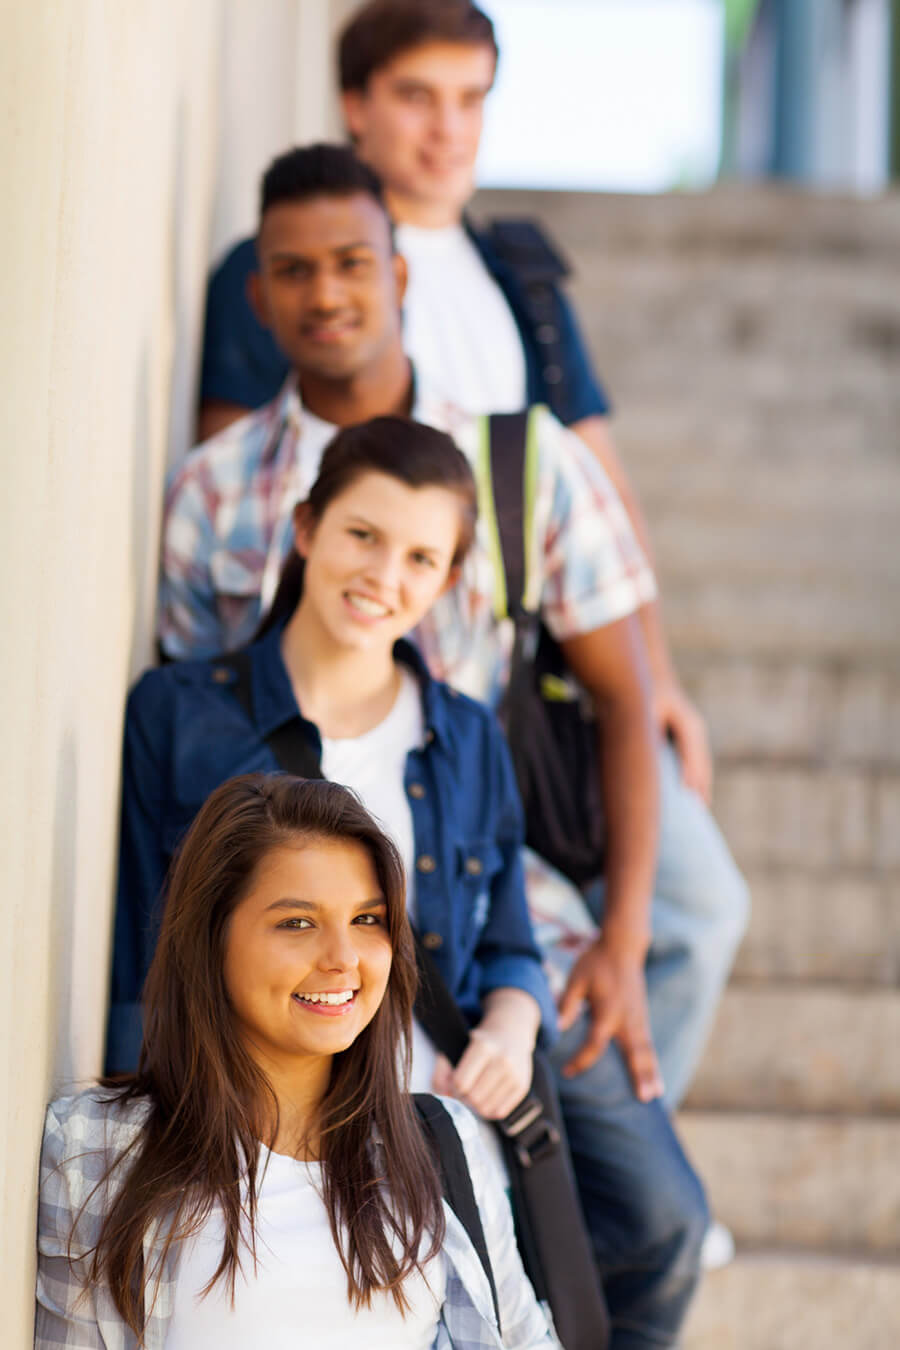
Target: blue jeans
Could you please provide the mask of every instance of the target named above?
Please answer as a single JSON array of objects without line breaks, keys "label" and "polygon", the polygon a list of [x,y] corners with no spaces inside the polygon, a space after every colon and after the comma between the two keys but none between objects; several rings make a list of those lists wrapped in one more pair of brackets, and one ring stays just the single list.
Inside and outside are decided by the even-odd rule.
[{"label": "blue jeans", "polygon": [[587,1019],[584,1013],[550,1051],[581,1200],[613,1326],[610,1350],[655,1350],[676,1345],[680,1328],[699,1277],[700,1250],[709,1219],[703,1188],[684,1153],[661,1101],[643,1105],[636,1099],[620,1052],[614,1043],[593,1066],[571,1080],[558,1072],[586,1036]]},{"label": "blue jeans", "polygon": [[[660,744],[660,833],[656,880],[652,906],[652,941],[645,966],[651,1026],[665,1086],[665,1103],[673,1110],[686,1093],[710,1031],[716,1008],[749,917],[749,891],[717,826],[701,799],[682,784],[678,757],[668,741]],[[603,882],[589,890],[586,900],[595,918],[602,922]]]}]

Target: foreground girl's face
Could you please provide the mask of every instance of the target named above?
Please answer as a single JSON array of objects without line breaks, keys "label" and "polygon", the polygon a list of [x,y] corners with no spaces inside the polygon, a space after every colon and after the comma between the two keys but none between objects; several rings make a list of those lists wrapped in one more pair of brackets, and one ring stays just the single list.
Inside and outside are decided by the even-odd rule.
[{"label": "foreground girl's face", "polygon": [[336,645],[370,650],[390,645],[416,625],[447,586],[459,538],[461,519],[460,499],[454,491],[436,486],[413,488],[384,473],[369,471],[357,478],[328,505],[319,521],[310,528],[298,527],[297,546],[306,559],[303,600]]},{"label": "foreground girl's face", "polygon": [[249,892],[232,915],[226,946],[225,981],[237,1028],[255,1059],[287,1067],[287,1062],[332,1055],[350,1046],[376,1013],[387,988],[392,956],[388,930],[387,908],[368,849],[354,841],[317,840],[273,849],[261,863]]}]

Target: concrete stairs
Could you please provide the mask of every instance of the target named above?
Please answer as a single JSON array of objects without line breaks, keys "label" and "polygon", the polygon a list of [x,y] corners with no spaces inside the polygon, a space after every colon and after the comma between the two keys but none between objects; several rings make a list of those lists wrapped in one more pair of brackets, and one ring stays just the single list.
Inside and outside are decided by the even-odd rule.
[{"label": "concrete stairs", "polygon": [[754,915],[703,1064],[678,1122],[719,1216],[734,1231],[739,1253],[731,1267],[706,1277],[684,1337],[684,1350],[897,1350],[900,1345],[900,285],[900,197],[864,203],[807,196],[790,190],[725,188],[701,197],[635,198],[523,193],[483,194],[485,212],[539,214],[570,254],[578,275],[577,301],[595,356],[616,401],[616,437],[651,520],[670,633],[684,679],[708,717],[717,763],[715,811],[753,887]]}]

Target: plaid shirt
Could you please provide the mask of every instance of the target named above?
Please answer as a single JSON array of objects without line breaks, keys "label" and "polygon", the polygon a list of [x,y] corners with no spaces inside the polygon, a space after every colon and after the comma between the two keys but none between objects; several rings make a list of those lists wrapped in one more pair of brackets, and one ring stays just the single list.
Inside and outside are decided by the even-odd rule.
[{"label": "plaid shirt", "polygon": [[[318,436],[304,434],[304,413],[292,378],[275,400],[230,426],[191,453],[173,477],[167,495],[163,536],[159,617],[159,637],[166,653],[175,659],[211,657],[249,641],[274,592],[281,564],[292,544],[291,512],[315,479],[323,446],[320,421]],[[540,414],[537,481],[531,530],[533,591],[548,627],[558,639],[581,634],[630,614],[655,595],[653,576],[639,548],[618,495],[584,443],[546,412]],[[510,637],[493,616],[495,577],[488,523],[483,518],[458,586],[436,606],[419,631],[426,656],[435,674],[478,698],[489,698],[501,685]],[[418,388],[413,416],[449,432],[472,463],[477,459],[481,422],[424,388]]]},{"label": "plaid shirt", "polygon": [[[316,435],[304,434],[304,413],[292,379],[274,401],[229,427],[190,454],[173,479],[168,494],[163,538],[159,633],[164,650],[174,658],[209,657],[248,642],[273,595],[282,563],[292,544],[291,510],[314,482],[323,445],[321,422]],[[619,496],[586,445],[546,411],[540,411],[537,432],[537,471],[530,528],[529,603],[540,607],[543,620],[558,641],[581,635],[631,614],[656,595],[653,575],[638,545]],[[495,706],[505,687],[513,638],[511,623],[494,616],[496,576],[489,522],[483,512],[459,583],[434,606],[414,634],[433,674],[473,697]],[[545,863],[526,851],[527,900],[552,986],[560,991],[573,961],[596,931],[577,889]],[[418,383],[414,417],[450,433],[473,465],[477,464],[482,423]]]},{"label": "plaid shirt", "polygon": [[[106,1286],[85,1287],[86,1255],[97,1241],[103,1219],[121,1181],[121,1170],[98,1188],[109,1164],[138,1140],[147,1109],[137,1102],[123,1108],[94,1090],[57,1100],[48,1109],[41,1160],[35,1350],[135,1350],[137,1341],[118,1315]],[[557,1345],[523,1272],[514,1239],[511,1212],[500,1180],[480,1147],[476,1121],[459,1103],[446,1099],[465,1149],[497,1288],[504,1336],[498,1333],[489,1286],[480,1261],[460,1222],[445,1203],[447,1226],[443,1251],[447,1275],[445,1301],[431,1350],[553,1350]],[[178,1264],[177,1243],[165,1264],[159,1259],[166,1230],[158,1225],[144,1240],[144,1262],[149,1278],[144,1350],[163,1350],[173,1312]],[[72,1263],[66,1254],[72,1236]]]}]

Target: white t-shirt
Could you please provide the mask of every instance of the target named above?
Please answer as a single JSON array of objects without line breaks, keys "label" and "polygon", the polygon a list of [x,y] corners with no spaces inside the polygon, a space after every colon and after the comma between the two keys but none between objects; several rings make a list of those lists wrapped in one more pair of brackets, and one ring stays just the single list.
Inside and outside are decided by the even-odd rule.
[{"label": "white t-shirt", "polygon": [[224,1225],[221,1212],[216,1206],[198,1233],[185,1242],[178,1265],[173,1312],[165,1350],[198,1350],[199,1346],[225,1350],[295,1350],[300,1343],[315,1346],[317,1350],[345,1350],[350,1345],[372,1350],[427,1350],[433,1343],[445,1295],[446,1269],[440,1255],[427,1264],[425,1278],[417,1272],[403,1286],[411,1308],[404,1318],[389,1294],[374,1294],[370,1308],[353,1309],[348,1301],[346,1275],[335,1246],[321,1194],[321,1166],[273,1153],[262,1147],[256,1230],[257,1268],[247,1249],[242,1250],[242,1271],[237,1274],[233,1307],[227,1282],[220,1280],[204,1298],[199,1296],[218,1266],[223,1250]]},{"label": "white t-shirt", "polygon": [[415,847],[412,816],[404,781],[406,760],[410,750],[423,746],[425,730],[421,694],[416,678],[406,666],[400,665],[401,683],[392,708],[381,722],[360,736],[340,739],[322,737],[322,772],[325,778],[349,787],[358,794],[365,806],[392,839],[400,853],[407,876],[407,906],[411,919],[415,919],[414,870]]},{"label": "white t-shirt", "polygon": [[396,230],[397,247],[409,265],[409,284],[404,303],[404,345],[414,364],[446,397],[470,414],[517,411],[526,405],[526,362],[520,335],[510,307],[461,224],[430,230],[405,224]]}]

